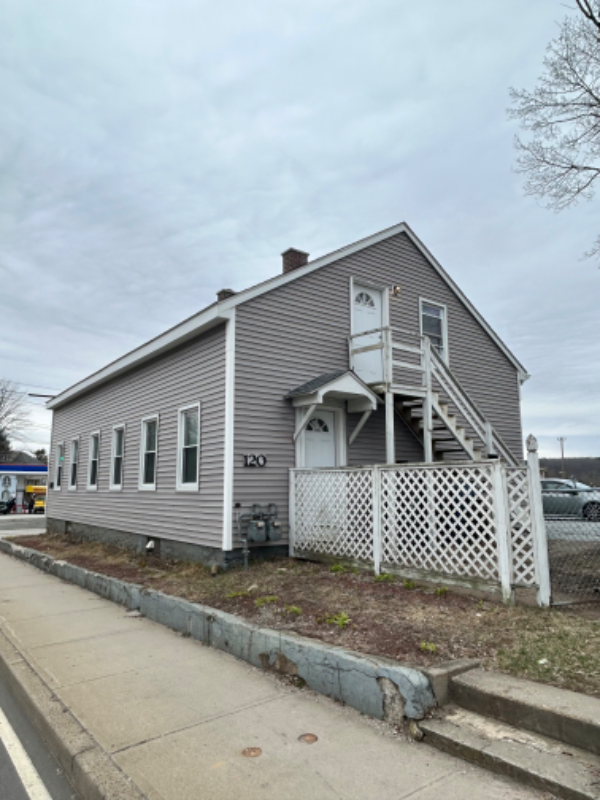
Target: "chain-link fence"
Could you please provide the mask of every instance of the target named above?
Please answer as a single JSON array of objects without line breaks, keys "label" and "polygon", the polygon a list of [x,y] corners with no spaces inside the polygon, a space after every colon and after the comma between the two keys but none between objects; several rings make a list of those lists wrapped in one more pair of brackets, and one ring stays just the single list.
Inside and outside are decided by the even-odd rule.
[{"label": "chain-link fence", "polygon": [[552,604],[558,606],[579,603],[600,603],[600,490],[592,490],[574,482],[543,480],[542,485],[542,498],[547,532],[552,593]]}]

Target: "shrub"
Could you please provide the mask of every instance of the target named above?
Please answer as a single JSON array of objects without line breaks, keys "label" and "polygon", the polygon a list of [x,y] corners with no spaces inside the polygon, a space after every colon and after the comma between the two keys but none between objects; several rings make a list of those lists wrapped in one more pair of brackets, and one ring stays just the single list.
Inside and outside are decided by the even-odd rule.
[{"label": "shrub", "polygon": [[286,608],[285,609],[288,614],[297,615],[301,615],[302,613],[302,609],[297,606],[292,605],[288,605],[284,607]]},{"label": "shrub", "polygon": [[421,642],[420,645],[420,650],[424,652],[436,653],[437,652],[437,648],[435,644],[434,643],[426,642]]},{"label": "shrub", "polygon": [[330,566],[329,571],[332,573],[343,573],[347,570],[346,569],[343,564],[334,564]]},{"label": "shrub", "polygon": [[435,594],[439,596],[443,596],[447,594],[449,589],[445,586],[439,586],[441,587],[436,587],[435,592]]}]

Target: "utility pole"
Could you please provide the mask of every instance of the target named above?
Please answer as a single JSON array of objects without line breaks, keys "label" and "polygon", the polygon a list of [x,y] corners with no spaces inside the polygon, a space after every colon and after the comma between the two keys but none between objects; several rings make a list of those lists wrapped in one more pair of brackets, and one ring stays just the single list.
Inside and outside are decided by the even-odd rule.
[{"label": "utility pole", "polygon": [[560,442],[561,452],[561,458],[562,466],[561,475],[564,479],[566,476],[565,466],[564,459],[564,442],[566,441],[566,437],[557,437],[558,441]]}]

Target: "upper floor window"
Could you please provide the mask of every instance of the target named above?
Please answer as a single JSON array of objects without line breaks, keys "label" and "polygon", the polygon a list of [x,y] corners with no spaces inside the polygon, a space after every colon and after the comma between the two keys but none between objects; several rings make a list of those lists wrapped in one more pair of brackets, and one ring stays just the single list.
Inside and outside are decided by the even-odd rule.
[{"label": "upper floor window", "polygon": [[119,490],[122,488],[123,480],[124,444],[125,427],[122,424],[113,428],[111,465],[110,482],[110,488]]},{"label": "upper floor window", "polygon": [[142,420],[141,442],[140,465],[140,477],[139,488],[149,490],[156,489],[157,445],[158,447],[158,417],[154,416]]},{"label": "upper floor window", "polygon": [[60,490],[62,482],[63,469],[64,461],[64,444],[57,444],[56,454],[55,475],[55,489]]},{"label": "upper floor window", "polygon": [[70,468],[69,489],[77,489],[77,477],[79,453],[79,439],[75,437],[71,442]]},{"label": "upper floor window", "polygon": [[99,444],[100,436],[98,432],[97,432],[90,435],[89,450],[88,481],[88,489],[97,489],[98,481]]},{"label": "upper floor window", "polygon": [[199,460],[200,410],[199,403],[179,410],[178,424],[178,455],[177,478],[177,489],[193,490],[198,489]]},{"label": "upper floor window", "polygon": [[447,362],[447,343],[446,310],[445,306],[435,304],[421,300],[421,332],[430,339],[432,346],[443,359]]}]

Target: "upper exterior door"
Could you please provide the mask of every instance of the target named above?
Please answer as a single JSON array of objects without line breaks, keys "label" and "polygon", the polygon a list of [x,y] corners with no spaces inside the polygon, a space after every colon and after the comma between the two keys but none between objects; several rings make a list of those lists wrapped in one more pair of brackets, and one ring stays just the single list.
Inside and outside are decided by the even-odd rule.
[{"label": "upper exterior door", "polygon": [[304,456],[305,467],[336,467],[335,413],[331,411],[317,410],[306,426],[304,434],[305,458]]},{"label": "upper exterior door", "polygon": [[[359,334],[364,331],[371,331],[375,329],[381,329],[383,324],[383,300],[382,291],[354,284],[352,295],[352,334]],[[375,349],[354,355],[354,371],[366,384],[380,383],[384,381],[383,358],[383,349]],[[352,338],[352,347],[357,348],[380,344],[382,340],[382,331]]]}]

